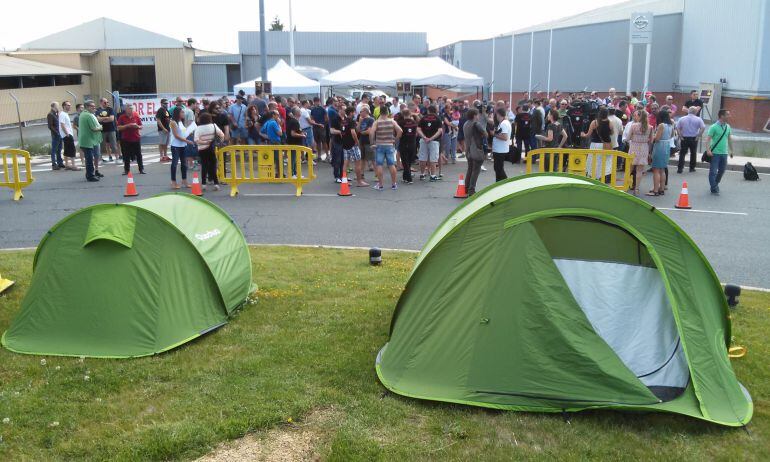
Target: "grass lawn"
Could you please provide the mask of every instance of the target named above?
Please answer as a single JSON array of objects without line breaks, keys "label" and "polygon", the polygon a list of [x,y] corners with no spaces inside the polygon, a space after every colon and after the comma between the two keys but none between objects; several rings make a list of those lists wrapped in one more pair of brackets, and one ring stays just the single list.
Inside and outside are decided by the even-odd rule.
[{"label": "grass lawn", "polygon": [[[228,325],[189,344],[158,356],[131,360],[104,360],[52,357],[22,355],[0,350],[0,460],[188,460],[207,454],[222,442],[250,434],[249,438],[279,454],[292,454],[298,444],[323,460],[505,460],[538,459],[585,460],[770,460],[770,405],[770,369],[767,333],[770,329],[770,293],[744,293],[734,317],[735,343],[749,347],[747,357],[732,361],[740,379],[752,393],[756,411],[748,430],[727,428],[676,415],[600,411],[571,414],[569,424],[558,414],[502,412],[405,398],[385,392],[374,374],[375,354],[386,341],[392,311],[414,261],[415,254],[386,252],[383,267],[370,267],[365,251],[271,247],[251,248],[255,280],[259,284],[258,301],[248,304]],[[0,252],[0,274],[18,281],[0,300],[0,331],[6,330],[30,282],[32,251]],[[95,285],[105,280],[93,274]]]}]

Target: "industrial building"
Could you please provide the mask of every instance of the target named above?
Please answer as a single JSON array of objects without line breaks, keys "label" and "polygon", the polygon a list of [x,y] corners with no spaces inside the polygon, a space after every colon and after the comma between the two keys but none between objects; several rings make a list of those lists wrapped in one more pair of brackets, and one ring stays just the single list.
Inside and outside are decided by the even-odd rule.
[{"label": "industrial building", "polygon": [[641,92],[645,87],[646,48],[644,44],[629,45],[633,13],[653,13],[650,19],[651,33],[650,60],[647,88],[660,96],[672,94],[680,107],[691,90],[699,90],[703,84],[716,85],[721,92],[721,101],[715,105],[731,110],[733,127],[759,132],[770,117],[770,8],[767,0],[633,0],[483,40],[460,41],[429,51],[462,69],[485,77],[485,95],[493,94],[493,98],[516,101],[529,95],[550,96],[557,90],[564,93],[587,89],[606,93],[612,86],[621,94],[635,90]]}]

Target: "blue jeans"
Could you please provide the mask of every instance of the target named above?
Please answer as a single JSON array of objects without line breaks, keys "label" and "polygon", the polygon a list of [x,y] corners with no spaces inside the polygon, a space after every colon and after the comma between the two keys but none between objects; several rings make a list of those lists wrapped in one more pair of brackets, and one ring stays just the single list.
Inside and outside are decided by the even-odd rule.
[{"label": "blue jeans", "polygon": [[341,179],[344,162],[344,154],[343,149],[341,144],[333,140],[331,142],[331,152],[332,160],[333,172],[335,179]]},{"label": "blue jeans", "polygon": [[306,136],[304,142],[304,146],[312,149],[314,141],[314,137],[312,127],[308,127],[304,129],[302,129],[302,131]]},{"label": "blue jeans", "polygon": [[81,147],[82,151],[83,151],[86,164],[86,171],[85,173],[86,179],[94,178],[94,174],[95,170],[94,165],[94,157],[99,154],[93,148],[89,148]]},{"label": "blue jeans", "polygon": [[393,145],[377,145],[375,151],[375,161],[377,166],[382,166],[387,162],[388,167],[396,165],[395,153],[395,149]]},{"label": "blue jeans", "polygon": [[62,140],[61,136],[57,135],[51,134],[51,149],[50,154],[52,165],[61,167],[64,165],[63,160],[61,155],[62,145]]},{"label": "blue jeans", "polygon": [[709,171],[709,181],[711,192],[718,192],[719,188],[718,186],[726,169],[728,154],[713,154],[710,164]]},{"label": "blue jeans", "polygon": [[456,160],[457,142],[457,138],[453,137],[449,134],[443,135],[444,139],[444,148],[445,154],[449,160]]},{"label": "blue jeans", "polygon": [[187,180],[187,166],[185,156],[185,148],[181,147],[171,146],[172,155],[171,170],[171,178],[172,182],[176,182],[176,176],[177,164],[180,164],[182,180]]}]

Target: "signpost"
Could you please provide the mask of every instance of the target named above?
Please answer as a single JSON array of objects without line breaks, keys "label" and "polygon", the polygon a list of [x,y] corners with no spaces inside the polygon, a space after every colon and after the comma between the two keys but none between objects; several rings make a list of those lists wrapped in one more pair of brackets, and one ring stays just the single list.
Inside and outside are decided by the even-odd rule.
[{"label": "signpost", "polygon": [[645,72],[644,76],[643,93],[647,91],[649,82],[649,72],[651,56],[651,47],[653,30],[654,14],[651,12],[633,12],[630,18],[629,27],[629,44],[626,93],[631,93],[631,77],[634,45],[640,44],[646,46]]},{"label": "signpost", "polygon": [[397,94],[402,95],[408,95],[412,93],[411,82],[396,82]]},{"label": "signpost", "polygon": [[267,95],[272,94],[272,82],[270,81],[263,82],[261,81],[255,81],[255,90],[257,94],[261,90],[263,94]]}]

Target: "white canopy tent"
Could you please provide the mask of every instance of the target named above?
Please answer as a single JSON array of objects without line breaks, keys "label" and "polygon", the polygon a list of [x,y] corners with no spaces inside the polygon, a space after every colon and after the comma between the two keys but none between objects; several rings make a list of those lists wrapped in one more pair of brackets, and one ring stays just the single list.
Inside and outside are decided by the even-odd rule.
[{"label": "white canopy tent", "polygon": [[360,86],[365,85],[395,87],[397,82],[410,82],[413,86],[428,85],[438,86],[475,87],[483,86],[483,78],[477,75],[463,71],[438,57],[400,57],[396,58],[362,58],[320,79],[319,84],[326,87],[337,86]]},{"label": "white canopy tent", "polygon": [[[318,82],[304,76],[292,68],[283,60],[279,60],[273,67],[269,69],[267,75],[268,79],[272,84],[272,94],[318,94],[320,90],[320,86]],[[255,82],[261,81],[261,77],[237,84],[233,87],[235,93],[242,89],[248,94],[253,94],[255,90]]]}]

